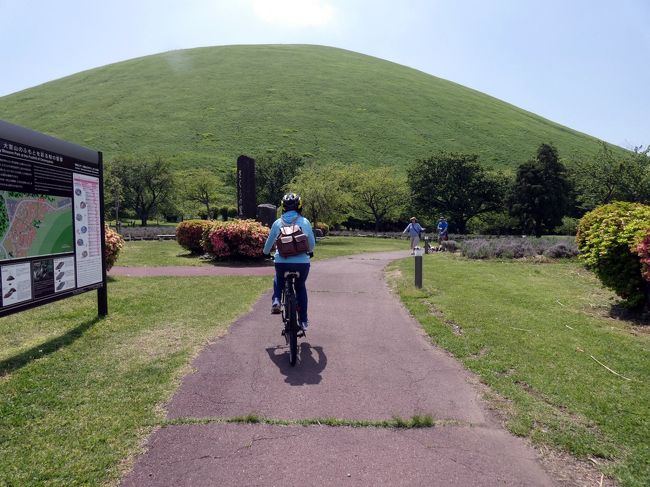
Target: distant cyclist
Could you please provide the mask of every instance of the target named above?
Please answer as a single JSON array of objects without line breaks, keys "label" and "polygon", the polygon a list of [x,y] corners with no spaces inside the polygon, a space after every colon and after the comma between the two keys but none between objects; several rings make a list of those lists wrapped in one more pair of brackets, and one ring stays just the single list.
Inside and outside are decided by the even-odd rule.
[{"label": "distant cyclist", "polygon": [[285,281],[284,273],[288,271],[297,271],[300,275],[295,282],[295,286],[299,311],[299,321],[303,330],[307,330],[309,325],[308,318],[308,302],[306,282],[310,267],[310,255],[313,251],[315,246],[315,239],[310,222],[301,215],[302,207],[302,200],[299,195],[292,193],[284,194],[281,202],[282,216],[273,223],[263,250],[264,254],[270,254],[272,248],[281,232],[282,228],[296,224],[308,238],[308,251],[300,254],[284,257],[276,250],[274,256],[276,272],[274,282],[271,313],[278,315],[281,311],[280,300]]}]

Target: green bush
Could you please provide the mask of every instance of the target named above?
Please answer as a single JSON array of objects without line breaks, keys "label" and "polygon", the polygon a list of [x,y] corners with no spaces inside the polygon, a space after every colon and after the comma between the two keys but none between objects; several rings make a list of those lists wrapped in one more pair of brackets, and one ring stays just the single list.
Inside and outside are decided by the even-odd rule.
[{"label": "green bush", "polygon": [[641,260],[639,256],[639,247],[650,230],[650,206],[634,203],[617,202],[599,207],[588,213],[579,221],[576,238],[581,260],[594,271],[604,285],[612,289],[632,308],[647,307],[650,302],[648,291],[648,283],[643,278]]},{"label": "green bush", "polygon": [[203,236],[204,230],[212,225],[212,222],[208,220],[187,220],[178,224],[176,228],[176,240],[179,245],[194,254],[202,253],[203,249],[201,244]]},{"label": "green bush", "polygon": [[578,220],[575,218],[565,216],[562,220],[562,224],[554,229],[554,233],[558,235],[565,235],[567,236],[572,235],[576,235],[577,229]]},{"label": "green bush", "polygon": [[237,208],[228,206],[224,206],[220,208],[219,208],[218,212],[221,217],[223,221],[227,221],[230,218],[236,218],[238,214]]}]

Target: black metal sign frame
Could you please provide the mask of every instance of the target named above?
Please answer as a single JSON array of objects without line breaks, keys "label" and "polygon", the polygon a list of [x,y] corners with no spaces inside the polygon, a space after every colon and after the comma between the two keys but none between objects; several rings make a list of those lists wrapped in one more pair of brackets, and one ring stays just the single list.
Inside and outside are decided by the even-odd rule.
[{"label": "black metal sign frame", "polygon": [[107,313],[106,271],[104,262],[105,248],[102,153],[27,129],[0,120],[0,317],[8,315],[93,290],[98,291],[98,314],[104,317]]}]

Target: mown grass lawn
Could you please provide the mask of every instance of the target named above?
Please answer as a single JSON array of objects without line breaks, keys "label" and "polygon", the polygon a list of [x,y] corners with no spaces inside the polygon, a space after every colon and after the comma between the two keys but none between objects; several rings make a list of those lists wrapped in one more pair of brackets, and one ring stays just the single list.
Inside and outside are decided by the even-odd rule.
[{"label": "mown grass lawn", "polygon": [[[118,258],[116,265],[129,267],[140,266],[191,266],[214,265],[211,261],[203,259],[186,251],[174,241],[154,241],[127,241]],[[408,250],[409,246],[408,241],[388,238],[364,237],[327,237],[317,243],[314,260],[320,260],[340,256],[360,253],[399,250]],[[227,265],[227,263],[215,263],[219,265]]]},{"label": "mown grass lawn", "polygon": [[209,261],[202,259],[198,255],[194,255],[178,245],[177,241],[171,240],[152,240],[150,241],[126,241],[117,259],[116,266],[136,267],[143,266],[195,266],[210,265]]},{"label": "mown grass lawn", "polygon": [[119,478],[123,461],[138,452],[140,443],[164,417],[159,407],[170,397],[193,357],[209,340],[222,334],[234,319],[248,310],[261,293],[271,285],[268,278],[240,277],[113,278],[109,283],[109,315],[103,320],[96,320],[96,294],[89,293],[15,315],[0,319],[0,486],[54,485],[59,486],[114,484]]},{"label": "mown grass lawn", "polygon": [[[575,262],[540,264],[520,262],[474,261],[447,254],[424,256],[423,290],[414,289],[414,261],[408,258],[391,265],[392,278],[405,305],[420,322],[436,344],[450,351],[507,402],[499,401],[507,418],[507,426],[515,434],[530,437],[533,441],[553,445],[583,458],[592,457],[601,463],[603,470],[627,486],[650,486],[650,328],[633,327],[633,323],[609,318],[608,314],[615,297],[600,287],[595,277]],[[629,380],[611,373],[603,364]]]}]

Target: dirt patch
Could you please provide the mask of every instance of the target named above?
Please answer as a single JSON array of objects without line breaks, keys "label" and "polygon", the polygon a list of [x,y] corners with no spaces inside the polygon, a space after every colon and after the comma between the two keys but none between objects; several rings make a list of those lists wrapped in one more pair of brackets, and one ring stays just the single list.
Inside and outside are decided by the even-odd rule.
[{"label": "dirt patch", "polygon": [[459,324],[452,320],[445,320],[445,324],[446,324],[451,327],[452,331],[456,336],[460,336],[463,334],[462,329]]},{"label": "dirt patch", "polygon": [[[558,485],[564,487],[618,487],[617,483],[612,479],[604,475],[601,470],[613,463],[601,458],[591,458],[587,460],[578,459],[568,453],[557,450],[546,445],[537,445],[526,439],[529,445],[537,451],[540,463]],[[476,386],[482,393],[489,411],[495,420],[501,423],[504,428],[507,421],[514,416],[515,410],[512,401],[500,395],[483,383],[477,381]]]},{"label": "dirt patch", "polygon": [[428,309],[429,314],[440,320],[445,324],[450,327],[454,335],[458,336],[462,336],[463,332],[461,326],[456,322],[452,320],[448,319],[444,319],[444,312],[437,308],[434,303],[429,300],[422,301],[425,303]]},{"label": "dirt patch", "polygon": [[596,486],[609,487],[618,487],[618,484],[612,479],[604,475],[598,467],[605,467],[605,461],[600,459],[580,460],[567,453],[558,451],[545,446],[534,446],[539,455],[540,461],[546,470],[561,487],[592,487]]},{"label": "dirt patch", "polygon": [[512,369],[505,370],[507,371],[497,372],[495,375],[500,378],[503,378],[510,377],[516,373],[516,369],[510,368]]},{"label": "dirt patch", "polygon": [[470,354],[468,358],[472,360],[476,360],[481,358],[488,354],[489,352],[489,347],[483,347],[476,353]]}]

